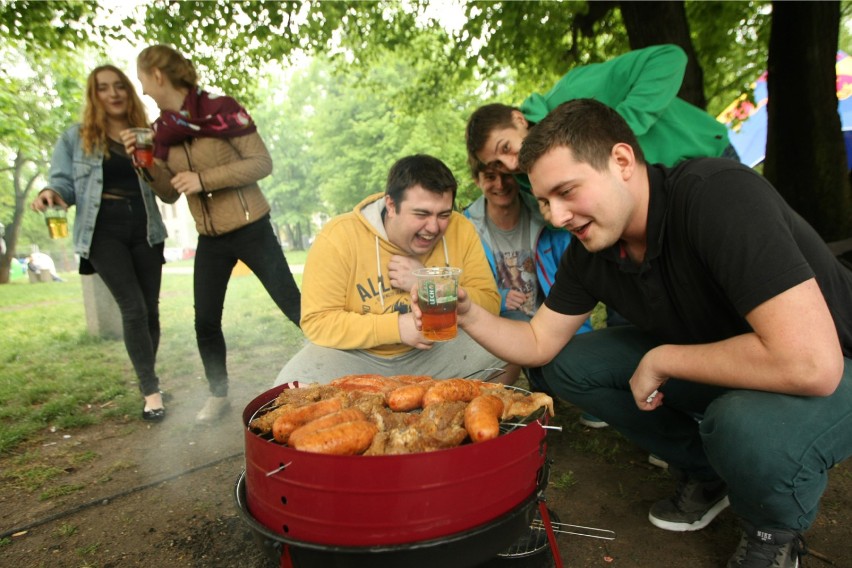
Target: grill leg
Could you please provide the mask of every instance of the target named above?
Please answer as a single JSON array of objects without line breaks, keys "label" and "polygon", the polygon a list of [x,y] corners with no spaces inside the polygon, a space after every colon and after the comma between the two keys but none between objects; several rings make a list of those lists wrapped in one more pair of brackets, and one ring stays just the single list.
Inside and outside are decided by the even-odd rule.
[{"label": "grill leg", "polygon": [[555,535],[545,501],[541,498],[539,501],[539,510],[546,532],[554,560],[555,564],[555,568],[564,568]]},{"label": "grill leg", "polygon": [[292,559],[290,553],[290,549],[288,544],[283,544],[282,551],[279,568],[294,568],[293,566]]}]

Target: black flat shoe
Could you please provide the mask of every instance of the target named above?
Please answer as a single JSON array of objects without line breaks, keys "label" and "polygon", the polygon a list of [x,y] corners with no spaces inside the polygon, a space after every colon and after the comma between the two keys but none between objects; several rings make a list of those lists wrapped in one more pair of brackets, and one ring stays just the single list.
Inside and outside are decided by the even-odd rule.
[{"label": "black flat shoe", "polygon": [[162,421],[165,417],[166,412],[164,408],[155,409],[149,410],[145,410],[143,406],[142,419],[146,421],[152,421],[157,422]]}]

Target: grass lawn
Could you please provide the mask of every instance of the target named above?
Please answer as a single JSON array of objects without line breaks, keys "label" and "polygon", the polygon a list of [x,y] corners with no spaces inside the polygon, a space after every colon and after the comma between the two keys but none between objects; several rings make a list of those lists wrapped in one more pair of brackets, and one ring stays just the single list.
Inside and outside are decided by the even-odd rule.
[{"label": "grass lawn", "polygon": [[[75,273],[60,273],[66,282],[32,284],[19,280],[0,287],[0,452],[10,452],[23,442],[37,438],[40,432],[52,429],[70,429],[107,420],[136,420],[142,403],[137,381],[122,341],[104,340],[87,333],[80,276]],[[229,367],[275,364],[279,368],[301,345],[304,336],[281,313],[253,275],[233,277],[227,293],[223,325],[228,346]],[[157,364],[158,373],[165,382],[189,376],[201,376],[201,365],[195,343],[192,292],[192,274],[171,274],[169,268],[193,265],[191,260],[165,265],[160,304],[162,335]],[[305,252],[286,253],[291,265],[304,264]],[[301,274],[295,274],[296,281],[301,286]]]}]

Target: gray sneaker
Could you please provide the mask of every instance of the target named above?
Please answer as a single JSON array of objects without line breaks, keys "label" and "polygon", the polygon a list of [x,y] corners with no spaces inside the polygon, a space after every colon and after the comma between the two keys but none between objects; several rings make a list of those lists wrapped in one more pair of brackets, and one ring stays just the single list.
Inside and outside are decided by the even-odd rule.
[{"label": "gray sneaker", "polygon": [[218,419],[223,413],[227,411],[230,405],[227,397],[222,397],[210,396],[203,407],[198,413],[195,420],[200,423],[209,423]]},{"label": "gray sneaker", "polygon": [[609,425],[607,422],[588,413],[582,413],[578,421],[583,425],[590,428],[597,429],[605,428]]},{"label": "gray sneaker", "polygon": [[727,485],[721,480],[703,482],[688,478],[680,472],[672,471],[673,475],[679,479],[675,495],[671,498],[659,501],[652,506],[649,513],[649,519],[652,524],[660,528],[671,531],[679,532],[700,530],[707,526],[722,510],[729,506]]},{"label": "gray sneaker", "polygon": [[727,568],[799,568],[799,559],[807,553],[804,541],[800,535],[793,531],[778,529],[764,530],[756,529],[744,521],[742,535],[737,549],[727,564]]}]

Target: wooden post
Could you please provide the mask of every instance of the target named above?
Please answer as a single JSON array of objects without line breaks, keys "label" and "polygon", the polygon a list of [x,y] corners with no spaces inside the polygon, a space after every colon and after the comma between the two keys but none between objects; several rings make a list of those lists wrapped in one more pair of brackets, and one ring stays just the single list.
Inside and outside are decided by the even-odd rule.
[{"label": "wooden post", "polygon": [[120,311],[116,302],[108,289],[98,274],[81,275],[82,290],[88,333],[106,339],[123,339],[123,329]]}]

